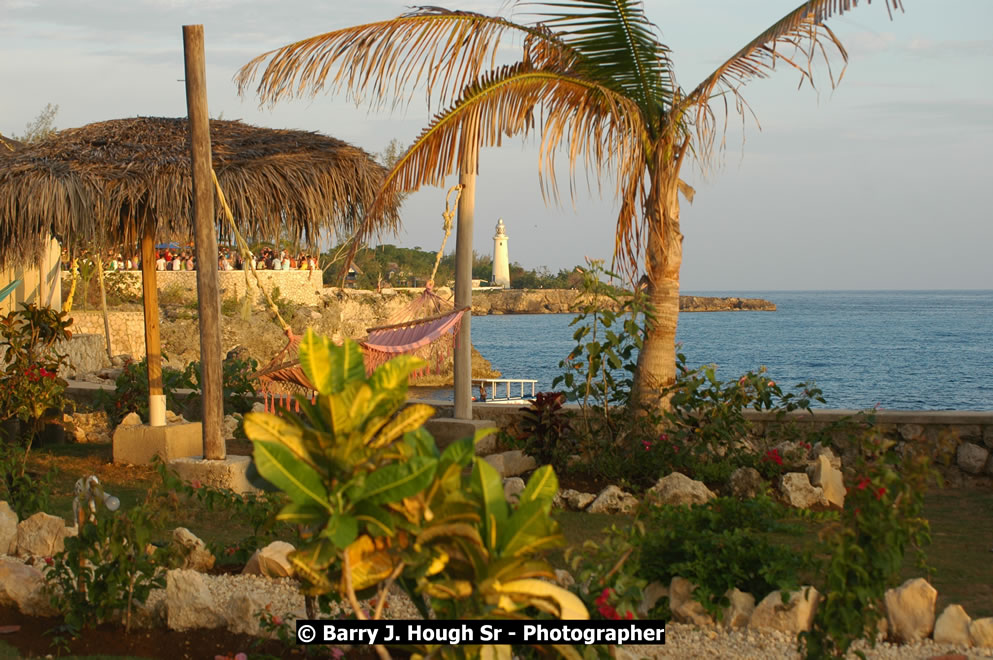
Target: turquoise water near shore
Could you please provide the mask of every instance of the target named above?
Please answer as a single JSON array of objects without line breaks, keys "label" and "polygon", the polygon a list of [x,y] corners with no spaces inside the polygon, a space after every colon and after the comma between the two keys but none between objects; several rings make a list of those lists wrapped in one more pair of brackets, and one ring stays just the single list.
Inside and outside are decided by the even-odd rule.
[{"label": "turquoise water near shore", "polygon": [[[681,314],[677,336],[689,365],[718,364],[718,376],[727,381],[765,364],[771,377],[786,387],[811,379],[823,390],[829,408],[873,408],[905,410],[993,410],[993,290],[957,291],[800,291],[796,292],[684,291],[690,295],[761,297],[778,304],[777,312],[718,312]],[[513,315],[473,317],[472,332],[474,346],[507,378],[535,378],[541,390],[549,390],[559,364],[572,347],[571,315]]]}]

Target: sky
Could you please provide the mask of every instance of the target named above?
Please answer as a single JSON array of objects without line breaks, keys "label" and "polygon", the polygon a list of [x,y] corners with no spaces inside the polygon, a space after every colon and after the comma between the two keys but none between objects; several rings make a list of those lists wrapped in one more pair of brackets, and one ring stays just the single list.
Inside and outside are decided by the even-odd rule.
[{"label": "sky", "polygon": [[[683,292],[788,290],[993,288],[993,217],[988,192],[993,183],[993,19],[993,0],[903,0],[905,11],[889,18],[884,2],[879,0],[828,22],[851,55],[842,83],[832,90],[824,65],[817,68],[819,89],[797,88],[798,75],[783,66],[768,79],[752,81],[743,92],[759,122],[731,119],[722,163],[705,171],[694,162],[683,167],[683,178],[697,189],[695,200],[681,208],[684,253],[681,282]],[[240,67],[267,50],[334,29],[395,17],[408,9],[403,0],[86,0],[0,0],[0,134],[20,134],[48,103],[59,104],[55,127],[68,128],[103,120],[139,116],[186,116],[181,26],[204,24],[209,115],[262,126],[320,131],[377,154],[394,138],[409,144],[431,118],[421,96],[399,112],[373,111],[325,94],[261,107],[254,93],[240,98],[232,78]],[[565,193],[560,207],[544,203],[537,182],[537,145],[515,138],[481,152],[476,198],[475,249],[491,255],[495,223],[502,217],[507,227],[511,259],[530,269],[546,265],[553,272],[612,254],[617,207],[611,180],[590,191],[582,174],[574,203]],[[671,50],[678,83],[687,91],[747,42],[799,4],[799,0],[646,0],[644,9]],[[458,182],[454,175],[444,188],[424,188],[409,197],[402,212],[403,230],[382,242],[438,250],[446,188]],[[503,0],[452,1],[447,7],[528,18]]]}]

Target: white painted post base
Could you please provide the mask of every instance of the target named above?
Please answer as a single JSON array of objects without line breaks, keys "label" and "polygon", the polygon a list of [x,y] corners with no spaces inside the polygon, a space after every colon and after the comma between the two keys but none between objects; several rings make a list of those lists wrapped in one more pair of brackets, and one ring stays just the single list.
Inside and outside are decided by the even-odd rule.
[{"label": "white painted post base", "polygon": [[163,393],[162,395],[149,395],[149,426],[166,426],[165,414],[166,408],[166,397]]}]

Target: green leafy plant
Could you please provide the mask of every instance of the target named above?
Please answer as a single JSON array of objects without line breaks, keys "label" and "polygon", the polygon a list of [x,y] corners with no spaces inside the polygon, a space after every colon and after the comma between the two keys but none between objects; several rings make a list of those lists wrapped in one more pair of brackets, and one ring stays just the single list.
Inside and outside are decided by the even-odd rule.
[{"label": "green leafy plant", "polygon": [[[238,358],[229,358],[222,361],[222,371],[224,410],[226,414],[236,413],[243,414],[251,410],[256,398],[256,381],[251,378],[258,366],[258,362],[253,358],[242,359]],[[186,407],[199,409],[202,395],[200,384],[200,376],[201,364],[198,360],[187,364],[183,374],[183,381],[193,390],[185,401]]]},{"label": "green leafy plant", "polygon": [[[451,444],[442,453],[422,425],[434,412],[430,405],[405,405],[408,376],[424,362],[411,356],[397,357],[367,376],[359,344],[348,340],[340,347],[308,330],[300,345],[300,364],[319,393],[315,404],[299,395],[301,414],[248,413],[244,429],[255,446],[254,456],[260,474],[286,493],[290,500],[276,518],[301,525],[307,530],[303,544],[288,557],[310,598],[335,593],[349,603],[355,616],[365,618],[356,594],[376,587],[376,606],[371,618],[381,618],[389,587],[395,583],[412,594],[417,605],[424,597],[439,618],[558,616],[562,618],[587,618],[583,603],[570,592],[538,578],[555,576],[541,553],[564,542],[549,511],[559,484],[551,467],[545,466],[533,473],[515,508],[507,503],[499,475],[489,464],[474,457],[474,442],[490,429]],[[447,658],[480,656],[481,647],[425,647],[419,652]],[[572,647],[556,647],[564,657],[580,657]]]},{"label": "green leafy plant", "polygon": [[28,450],[15,443],[0,441],[0,500],[6,500],[22,521],[37,512],[47,510],[54,484],[59,475],[59,470],[54,467],[47,469],[40,473],[32,473],[27,471]]},{"label": "green leafy plant", "polygon": [[[149,398],[147,357],[139,361],[127,360],[122,371],[115,380],[115,391],[111,393],[101,390],[96,397],[96,404],[107,412],[110,423],[115,427],[128,413],[135,412],[144,420],[148,420],[148,402]],[[166,408],[175,411],[183,406],[186,399],[178,394],[179,389],[192,389],[192,384],[184,372],[170,367],[162,367],[163,392],[166,397]]]},{"label": "green leafy plant", "polygon": [[771,539],[770,534],[790,535],[799,538],[805,530],[802,526],[783,522],[788,514],[784,507],[765,497],[752,499],[717,498],[704,505],[689,507],[661,507],[652,512],[646,522],[639,574],[647,580],[656,580],[666,584],[675,576],[683,577],[698,586],[692,595],[718,620],[723,607],[727,606],[725,594],[729,589],[737,588],[761,597],[777,589],[785,591],[798,589],[798,575],[815,567],[812,548],[802,551]]},{"label": "green leafy plant", "polygon": [[22,309],[13,311],[0,319],[0,347],[3,351],[4,370],[0,374],[0,421],[18,419],[28,450],[34,437],[46,423],[61,424],[67,403],[65,392],[68,383],[58,375],[59,370],[68,365],[67,356],[58,350],[58,344],[68,342],[72,335],[69,329],[72,323],[66,312],[22,302]]},{"label": "green leafy plant", "polygon": [[62,615],[69,634],[75,636],[84,628],[110,621],[120,621],[129,632],[135,604],[144,604],[153,588],[164,586],[170,555],[168,550],[152,545],[152,540],[162,521],[155,509],[142,504],[126,512],[110,512],[98,496],[79,527],[77,536],[65,538],[65,550],[52,558],[52,566],[46,577],[53,605]]},{"label": "green leafy plant", "polygon": [[[923,517],[924,496],[929,479],[936,476],[930,467],[928,456],[921,454],[901,458],[893,449],[893,443],[878,433],[870,433],[858,439],[859,449],[856,482],[848,489],[841,520],[827,531],[826,550],[831,554],[825,570],[824,598],[818,607],[811,631],[800,634],[800,649],[808,659],[844,657],[855,640],[867,638],[874,645],[877,621],[883,616],[882,600],[886,590],[897,584],[907,551],[914,550],[919,568],[928,572],[923,547],[930,542],[929,522]],[[864,653],[856,651],[857,656],[864,658]]]},{"label": "green leafy plant", "polygon": [[515,444],[520,446],[540,464],[562,464],[575,450],[576,443],[571,426],[571,419],[562,406],[566,396],[559,392],[539,392],[529,406],[518,409],[522,412],[518,424],[519,431]]}]

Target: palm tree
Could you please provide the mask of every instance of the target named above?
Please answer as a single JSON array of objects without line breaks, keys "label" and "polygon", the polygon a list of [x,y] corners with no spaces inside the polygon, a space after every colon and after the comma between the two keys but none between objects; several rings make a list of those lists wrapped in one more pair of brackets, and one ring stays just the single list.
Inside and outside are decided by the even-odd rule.
[{"label": "palm tree", "polygon": [[[778,65],[794,71],[813,87],[813,61],[824,59],[832,86],[841,79],[831,72],[828,53],[837,53],[847,64],[847,52],[824,21],[854,9],[859,0],[810,0],[795,8],[748,43],[687,93],[676,84],[670,52],[638,0],[548,0],[531,3],[534,20],[526,25],[502,17],[423,7],[397,18],[329,32],[263,54],[245,66],[237,77],[242,90],[259,74],[258,92],[264,103],[326,89],[378,106],[392,99],[394,107],[408,102],[415,91],[425,90],[430,109],[441,108],[389,174],[383,195],[414,190],[425,184],[438,185],[452,172],[475,170],[475,162],[464,155],[481,146],[499,145],[503,135],[536,133],[540,136],[539,175],[543,195],[557,199],[555,168],[559,147],[567,147],[570,176],[583,161],[598,174],[612,173],[620,205],[615,234],[615,262],[631,276],[643,269],[648,297],[657,314],[647,326],[636,377],[636,391],[643,403],[665,405],[654,395],[676,379],[675,348],[682,255],[678,192],[691,199],[692,191],[679,177],[688,156],[706,167],[721,146],[726,121],[731,113],[751,114],[741,90],[751,79],[767,77]],[[511,36],[520,39],[519,61],[504,65],[495,64],[500,43]],[[883,0],[889,10],[902,9],[901,0]]]}]

